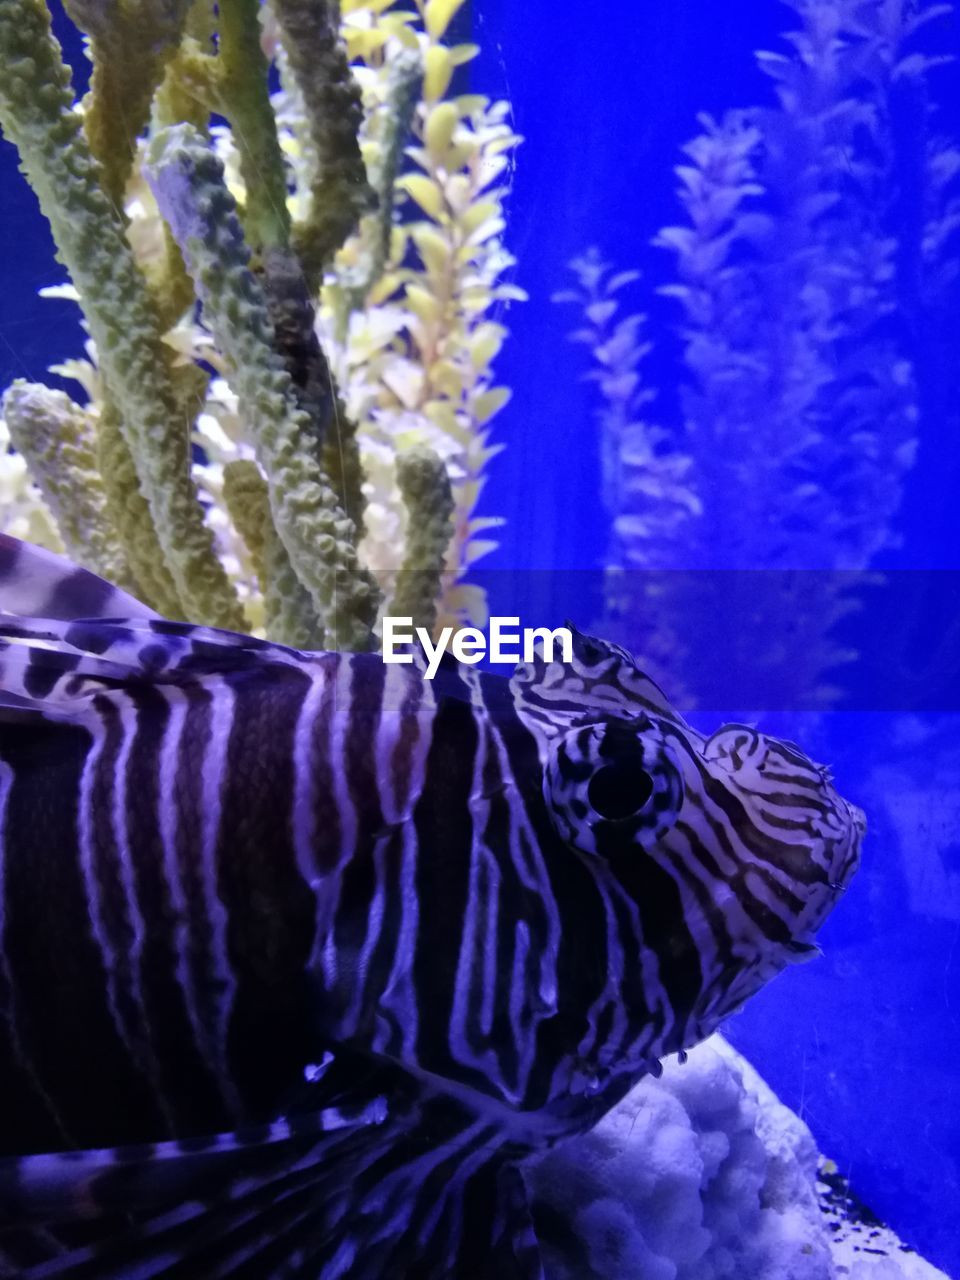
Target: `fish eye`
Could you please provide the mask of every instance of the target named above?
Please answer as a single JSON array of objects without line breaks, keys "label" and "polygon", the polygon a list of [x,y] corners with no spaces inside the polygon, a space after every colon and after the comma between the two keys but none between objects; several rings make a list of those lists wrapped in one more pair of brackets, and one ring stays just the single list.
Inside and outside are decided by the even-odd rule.
[{"label": "fish eye", "polygon": [[605,765],[593,774],[588,785],[587,798],[591,807],[601,817],[611,821],[620,821],[633,816],[646,805],[654,791],[654,780],[639,759],[625,759]]},{"label": "fish eye", "polygon": [[556,831],[567,842],[582,852],[605,858],[653,848],[678,820],[684,797],[683,775],[674,748],[658,723],[647,717],[630,720],[613,720],[575,727],[553,741],[544,767],[543,795]]}]

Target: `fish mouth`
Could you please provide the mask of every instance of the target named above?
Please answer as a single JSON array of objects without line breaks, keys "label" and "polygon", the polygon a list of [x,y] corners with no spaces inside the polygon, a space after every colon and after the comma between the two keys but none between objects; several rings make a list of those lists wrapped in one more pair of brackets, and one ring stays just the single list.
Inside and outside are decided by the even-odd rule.
[{"label": "fish mouth", "polygon": [[836,891],[842,891],[846,889],[860,865],[862,844],[867,831],[867,819],[864,811],[856,805],[844,799],[841,810],[846,820],[846,831],[845,836],[835,842],[833,853],[833,875],[831,886]]},{"label": "fish mouth", "polygon": [[823,860],[820,864],[822,877],[818,882],[797,919],[793,936],[782,954],[789,965],[802,962],[821,954],[814,937],[846,891],[860,866],[862,842],[867,830],[866,816],[858,806],[836,797],[835,820],[840,820],[843,830],[824,842],[821,848]]},{"label": "fish mouth", "polygon": [[863,839],[866,834],[868,825],[866,815],[863,810],[856,805],[846,801],[849,816],[858,837],[858,841]]}]

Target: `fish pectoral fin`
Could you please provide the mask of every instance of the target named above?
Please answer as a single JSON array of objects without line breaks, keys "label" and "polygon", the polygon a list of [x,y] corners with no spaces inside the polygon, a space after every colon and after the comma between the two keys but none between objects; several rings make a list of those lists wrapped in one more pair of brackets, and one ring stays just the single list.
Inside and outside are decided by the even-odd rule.
[{"label": "fish pectoral fin", "polygon": [[231,674],[243,678],[265,665],[302,667],[302,655],[295,649],[243,633],[167,620],[126,592],[63,558],[0,532],[0,723],[35,723],[39,720],[69,721],[81,715],[92,696],[143,684],[194,686]]},{"label": "fish pectoral fin", "polygon": [[0,1274],[31,1280],[119,1280],[224,1275],[331,1277],[337,1280],[380,1280],[387,1276],[434,1280],[542,1280],[543,1274],[522,1175],[504,1152],[500,1130],[458,1103],[424,1091],[388,1067],[375,1077],[396,1082],[396,1092],[371,1093],[369,1074],[352,1093],[334,1067],[312,1075],[324,1100],[338,1103],[249,1131],[157,1145],[27,1157],[0,1162]]},{"label": "fish pectoral fin", "polygon": [[302,1242],[323,1221],[322,1206],[331,1169],[343,1168],[337,1155],[367,1129],[377,1129],[387,1118],[386,1100],[376,1096],[362,1105],[333,1107],[237,1132],[156,1144],[14,1157],[0,1161],[0,1275],[14,1274],[26,1280],[35,1278],[124,1280],[134,1273],[139,1277],[215,1274],[244,1262],[265,1278],[288,1264]]},{"label": "fish pectoral fin", "polygon": [[526,1185],[520,1170],[515,1164],[505,1164],[497,1173],[497,1210],[494,1222],[492,1252],[495,1269],[490,1271],[490,1277],[508,1277],[512,1280],[543,1280],[544,1272],[540,1249],[533,1221]]}]

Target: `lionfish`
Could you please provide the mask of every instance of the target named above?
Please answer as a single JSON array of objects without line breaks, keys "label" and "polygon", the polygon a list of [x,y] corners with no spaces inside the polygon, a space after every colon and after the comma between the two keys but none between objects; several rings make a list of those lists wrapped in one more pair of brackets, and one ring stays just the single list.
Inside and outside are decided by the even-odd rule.
[{"label": "lionfish", "polygon": [[431,682],[417,665],[386,665],[378,654],[303,652],[245,635],[168,621],[87,571],[7,537],[0,538],[0,1221],[0,1271],[25,1277],[492,1278],[531,1280],[544,1274],[522,1171],[525,1159],[589,1129],[664,1057],[699,1042],[776,972],[815,951],[813,936],[857,866],[864,818],[797,747],[737,724],[706,737],[689,727],[624,649],[576,632],[572,662],[533,660],[506,678],[448,661]]}]

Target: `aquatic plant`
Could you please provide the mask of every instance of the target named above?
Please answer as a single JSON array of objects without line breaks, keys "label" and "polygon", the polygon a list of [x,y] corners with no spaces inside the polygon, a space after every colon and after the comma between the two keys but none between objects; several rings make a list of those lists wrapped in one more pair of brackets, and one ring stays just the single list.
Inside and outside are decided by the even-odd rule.
[{"label": "aquatic plant", "polygon": [[[230,6],[69,3],[68,14],[86,35],[93,66],[90,93],[79,105],[42,0],[8,0],[0,6],[0,52],[9,71],[0,93],[0,122],[40,200],[90,333],[87,356],[54,367],[80,382],[88,403],[19,382],[5,396],[6,431],[38,484],[27,486],[17,454],[1,461],[19,501],[4,512],[48,546],[65,544],[76,558],[173,616],[255,630],[298,644],[369,646],[381,603],[401,566],[417,565],[420,616],[430,616],[422,585],[432,581],[444,614],[483,613],[483,595],[461,580],[469,565],[492,545],[476,536],[497,522],[474,515],[490,456],[489,421],[508,395],[493,382],[492,364],[506,331],[488,313],[515,291],[498,279],[511,263],[501,244],[503,191],[493,185],[517,140],[505,124],[506,105],[450,91],[453,73],[477,48],[444,42],[457,0],[434,0],[417,6],[244,1]],[[280,71],[281,91],[271,94],[271,63]],[[432,488],[409,480],[430,473]]]},{"label": "aquatic plant", "polygon": [[658,681],[669,677],[678,696],[682,688],[678,675],[689,645],[667,602],[676,585],[670,571],[685,565],[685,552],[693,540],[703,505],[691,483],[693,460],[679,445],[676,434],[653,418],[648,407],[658,396],[640,370],[653,345],[646,337],[648,318],[645,313],[625,310],[622,292],[641,278],[638,271],[616,271],[595,246],[569,263],[576,285],[553,293],[553,301],[577,307],[582,323],[569,334],[571,340],[588,348],[592,364],[583,377],[596,384],[600,402],[596,413],[601,459],[601,497],[612,530],[604,568],[604,630],[627,647],[643,653],[647,668]]},{"label": "aquatic plant", "polygon": [[[665,228],[657,239],[676,254],[680,280],[668,290],[685,308],[685,363],[691,374],[683,402],[687,427],[697,450],[708,514],[700,560],[731,567],[862,568],[895,538],[893,520],[916,445],[916,394],[910,355],[896,335],[898,240],[890,210],[901,176],[896,173],[891,118],[894,77],[923,74],[926,64],[907,53],[908,40],[934,9],[913,16],[905,4],[792,0],[799,27],[787,36],[795,55],[761,53],[760,66],[774,82],[779,107],[732,113],[717,122],[703,116],[704,132],[685,148],[688,160],[678,171],[688,225]],[[719,519],[736,492],[742,516],[735,521]]]},{"label": "aquatic plant", "polygon": [[[322,293],[320,315],[326,347],[366,450],[365,461],[377,490],[368,507],[365,553],[376,568],[390,567],[406,521],[406,508],[393,496],[383,469],[397,444],[431,446],[448,465],[456,508],[440,622],[468,617],[481,622],[486,609],[481,591],[460,581],[458,572],[496,547],[489,534],[501,521],[476,515],[487,464],[500,447],[490,443],[490,422],[509,400],[509,390],[495,383],[492,365],[508,331],[494,316],[507,304],[526,295],[506,278],[514,262],[501,241],[511,156],[520,140],[509,127],[509,105],[477,94],[448,93],[456,71],[477,56],[476,44],[443,44],[447,24],[463,0],[434,0],[422,6],[423,24],[418,30],[411,14],[389,6],[349,1],[343,5],[344,38],[356,62],[368,123],[362,142],[374,187],[387,192],[396,170],[397,122],[407,117],[415,143],[408,151],[413,167],[393,184],[394,196],[405,214],[399,224],[389,222],[389,200],[381,193],[379,210],[368,214],[337,256]],[[411,88],[421,75],[419,97]]]},{"label": "aquatic plant", "polygon": [[[777,104],[700,118],[702,132],[684,147],[685,161],[677,169],[685,221],[662,229],[655,242],[674,254],[678,278],[661,289],[683,307],[681,422],[663,439],[702,508],[698,518],[685,524],[669,553],[674,564],[705,572],[685,582],[712,616],[748,619],[749,664],[757,665],[757,636],[780,635],[769,664],[791,671],[796,688],[830,696],[822,675],[849,655],[830,638],[837,621],[855,604],[846,570],[865,571],[882,551],[896,545],[896,520],[906,473],[914,463],[923,390],[918,384],[916,318],[955,269],[957,151],[951,143],[922,137],[918,148],[903,137],[902,97],[920,94],[929,118],[927,79],[935,60],[921,51],[916,34],[946,7],[871,0],[788,0],[798,24],[786,37],[790,53],[759,53],[759,65],[773,82]],[[662,561],[658,494],[648,505],[651,526],[633,525],[649,545],[648,563]],[[901,205],[920,170],[927,210],[912,221],[903,219]],[[780,628],[766,623],[789,612],[792,623],[787,653]],[[613,563],[645,563],[643,549],[626,557],[617,547]],[[831,571],[831,582],[794,571]],[[777,570],[769,576],[713,571]]]},{"label": "aquatic plant", "polygon": [[602,402],[596,414],[600,432],[602,499],[613,525],[610,563],[637,568],[671,567],[678,548],[688,543],[692,518],[701,512],[700,500],[688,482],[693,460],[680,449],[672,432],[651,419],[646,407],[657,394],[643,379],[639,368],[653,346],[644,336],[649,318],[642,312],[622,314],[621,291],[639,279],[638,271],[615,271],[594,246],[569,264],[577,286],[555,292],[553,301],[574,304],[582,313],[582,325],[570,333],[571,340],[585,345],[591,353],[593,365],[583,376],[596,384]]}]

